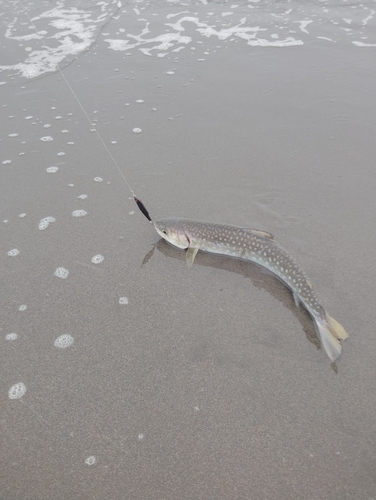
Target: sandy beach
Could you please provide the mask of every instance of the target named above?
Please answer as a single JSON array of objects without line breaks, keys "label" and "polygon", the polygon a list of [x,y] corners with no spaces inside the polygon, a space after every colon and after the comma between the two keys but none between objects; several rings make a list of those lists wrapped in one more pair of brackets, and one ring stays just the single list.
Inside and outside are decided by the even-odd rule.
[{"label": "sandy beach", "polygon": [[[171,2],[83,3],[79,8],[71,1],[15,4],[0,0],[2,29],[0,72],[1,111],[0,130],[0,344],[1,500],[119,500],[130,499],[203,500],[376,499],[376,405],[375,210],[376,101],[374,64],[376,49],[374,3],[294,2]],[[324,306],[349,332],[339,363],[331,364],[321,345],[308,312],[295,306],[291,292],[279,281],[256,265],[226,257],[199,253],[192,268],[187,268],[184,252],[165,243],[139,211],[122,174],[155,219],[172,216],[265,229],[303,266]]]}]

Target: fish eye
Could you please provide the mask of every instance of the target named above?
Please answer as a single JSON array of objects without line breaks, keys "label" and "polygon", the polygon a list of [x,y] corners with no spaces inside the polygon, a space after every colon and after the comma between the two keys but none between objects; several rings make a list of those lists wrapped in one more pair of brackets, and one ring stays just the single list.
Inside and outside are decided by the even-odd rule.
[{"label": "fish eye", "polygon": [[166,229],[163,229],[162,232],[163,234],[167,235],[168,234]]}]

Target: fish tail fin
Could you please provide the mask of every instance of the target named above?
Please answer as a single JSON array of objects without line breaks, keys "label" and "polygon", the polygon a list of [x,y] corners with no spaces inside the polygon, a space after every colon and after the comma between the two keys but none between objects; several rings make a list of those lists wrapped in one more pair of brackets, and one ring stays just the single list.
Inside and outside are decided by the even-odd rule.
[{"label": "fish tail fin", "polygon": [[342,348],[341,344],[338,340],[346,340],[349,336],[342,326],[335,320],[326,313],[326,318],[315,318],[316,323],[319,333],[321,341],[325,351],[332,362],[334,362],[340,358],[342,352]]}]

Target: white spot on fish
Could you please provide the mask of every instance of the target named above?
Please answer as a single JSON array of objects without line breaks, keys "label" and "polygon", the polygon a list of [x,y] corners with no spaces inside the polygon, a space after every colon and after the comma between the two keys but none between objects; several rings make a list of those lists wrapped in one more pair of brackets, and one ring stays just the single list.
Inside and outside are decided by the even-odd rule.
[{"label": "white spot on fish", "polygon": [[60,336],[54,341],[54,346],[60,348],[64,349],[68,347],[73,344],[74,340],[74,339],[71,335],[67,334],[64,334]]},{"label": "white spot on fish", "polygon": [[60,267],[56,269],[54,273],[55,276],[63,279],[67,279],[68,275],[69,275],[69,271],[66,269],[62,267]]},{"label": "white spot on fish", "polygon": [[9,399],[18,399],[22,397],[23,397],[26,392],[26,387],[24,383],[20,382],[16,384],[15,384],[9,389],[8,394]]}]

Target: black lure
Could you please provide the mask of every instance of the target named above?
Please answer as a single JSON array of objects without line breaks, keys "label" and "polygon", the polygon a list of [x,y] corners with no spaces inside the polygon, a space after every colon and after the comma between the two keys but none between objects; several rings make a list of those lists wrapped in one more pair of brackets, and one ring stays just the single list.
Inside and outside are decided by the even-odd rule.
[{"label": "black lure", "polygon": [[141,201],[141,200],[134,196],[134,199],[138,207],[145,217],[151,222],[152,222],[152,220],[147,210],[144,205]]}]

